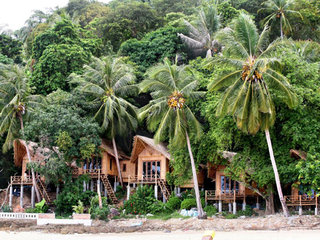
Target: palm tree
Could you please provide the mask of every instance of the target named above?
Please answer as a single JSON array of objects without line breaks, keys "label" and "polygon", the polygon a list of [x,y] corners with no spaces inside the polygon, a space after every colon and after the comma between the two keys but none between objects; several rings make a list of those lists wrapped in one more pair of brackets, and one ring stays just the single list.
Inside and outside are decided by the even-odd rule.
[{"label": "palm tree", "polygon": [[197,82],[189,67],[187,66],[182,66],[172,65],[168,59],[165,59],[163,63],[150,69],[147,73],[148,78],[141,82],[140,87],[142,92],[149,91],[153,99],[149,104],[142,108],[139,116],[142,120],[146,118],[148,126],[151,131],[155,131],[154,139],[157,142],[164,139],[169,136],[170,141],[175,145],[187,142],[188,149],[191,162],[195,192],[199,217],[203,218],[203,212],[201,204],[197,176],[196,170],[189,137],[189,134],[194,134],[198,139],[201,134],[201,126],[188,106],[186,100],[200,97],[203,93],[195,90],[197,87]]},{"label": "palm tree", "polygon": [[290,215],[283,197],[279,176],[274,156],[269,132],[269,128],[273,125],[276,117],[275,108],[270,91],[272,89],[281,94],[281,98],[289,107],[293,107],[296,103],[296,98],[287,79],[280,73],[275,70],[277,59],[272,57],[268,57],[276,43],[267,45],[268,31],[267,26],[259,36],[256,26],[250,17],[242,13],[233,23],[232,29],[228,28],[221,31],[220,36],[224,39],[225,47],[223,54],[219,61],[225,64],[233,69],[211,82],[208,87],[211,90],[217,90],[221,89],[224,91],[217,108],[216,114],[219,116],[227,114],[233,115],[239,129],[246,133],[255,134],[261,129],[265,132],[279,196],[285,216]]},{"label": "palm tree", "polygon": [[[4,152],[8,151],[12,146],[13,141],[19,134],[19,123],[20,127],[22,138],[25,138],[24,133],[24,124],[23,117],[29,113],[34,111],[35,107],[39,106],[43,99],[40,95],[31,95],[27,76],[25,70],[17,65],[6,65],[0,64],[0,136],[6,134],[6,138],[3,147]],[[33,185],[35,189],[38,200],[40,202],[40,196],[39,192],[37,188],[34,171],[32,168],[32,173]],[[28,146],[28,142],[26,140],[26,146],[27,156],[30,164],[31,158]]]},{"label": "palm tree", "polygon": [[220,44],[214,39],[216,31],[220,28],[220,21],[216,6],[213,5],[208,7],[204,11],[203,9],[199,11],[199,15],[197,20],[196,20],[195,24],[192,24],[186,20],[184,21],[189,31],[188,36],[181,33],[177,34],[189,47],[196,55],[201,55],[205,49],[207,58],[212,57],[212,53],[218,53],[221,49]]},{"label": "palm tree", "polygon": [[125,63],[123,58],[102,57],[104,58],[93,58],[92,64],[84,66],[84,72],[81,76],[77,75],[72,75],[71,83],[77,83],[81,92],[85,93],[93,97],[93,102],[99,107],[94,117],[101,121],[101,126],[102,128],[112,140],[119,177],[121,185],[123,184],[119,160],[117,148],[115,140],[116,136],[121,136],[127,133],[129,129],[136,129],[137,125],[136,107],[123,98],[137,92],[138,88],[133,84],[135,80],[134,70],[131,65]]},{"label": "palm tree", "polygon": [[279,19],[280,23],[280,31],[281,39],[283,39],[284,35],[284,30],[290,32],[292,31],[292,29],[289,21],[287,17],[289,15],[294,15],[292,14],[298,15],[302,18],[303,18],[300,12],[292,10],[294,4],[294,0],[268,0],[262,3],[265,7],[260,9],[258,12],[263,11],[271,12],[271,14],[266,17],[263,21],[264,21],[265,25],[268,25],[271,20],[274,20]]}]

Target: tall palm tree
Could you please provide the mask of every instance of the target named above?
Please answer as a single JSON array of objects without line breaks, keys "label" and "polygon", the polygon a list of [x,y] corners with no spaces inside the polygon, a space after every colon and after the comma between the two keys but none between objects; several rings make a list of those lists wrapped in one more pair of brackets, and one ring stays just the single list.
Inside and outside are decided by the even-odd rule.
[{"label": "tall palm tree", "polygon": [[[14,139],[19,136],[19,128],[23,139],[24,139],[24,123],[23,118],[33,111],[44,99],[38,95],[31,95],[28,83],[28,78],[25,70],[17,65],[6,65],[0,64],[0,136],[6,134],[6,138],[3,147],[3,151],[5,152],[11,148]],[[34,171],[32,168],[32,173],[33,185],[35,189],[38,200],[40,202],[40,195],[36,183]],[[29,162],[31,162],[31,158],[28,146],[28,142],[26,140],[26,149]]]},{"label": "tall palm tree", "polygon": [[133,83],[135,82],[135,75],[132,66],[124,62],[123,58],[104,57],[102,58],[93,58],[92,64],[84,66],[84,73],[81,75],[71,75],[71,83],[79,84],[80,91],[89,95],[93,98],[93,102],[99,107],[94,117],[101,121],[101,128],[106,131],[108,135],[112,140],[119,177],[121,185],[123,184],[119,160],[115,137],[127,134],[129,129],[136,129],[137,123],[136,107],[123,98],[132,94],[137,93],[138,89]]},{"label": "tall palm tree", "polygon": [[303,18],[300,12],[292,10],[294,4],[294,0],[268,0],[262,3],[265,7],[260,9],[258,12],[264,11],[271,12],[271,14],[266,17],[263,21],[264,21],[265,25],[268,25],[271,20],[274,20],[279,19],[280,25],[280,34],[282,40],[284,36],[284,31],[286,31],[291,32],[292,30],[290,23],[288,19],[288,15],[297,15],[301,17],[301,19]]},{"label": "tall palm tree", "polygon": [[177,34],[189,47],[196,55],[201,55],[205,49],[207,58],[211,58],[213,53],[218,53],[221,49],[220,45],[215,39],[215,32],[219,29],[220,25],[220,21],[216,6],[212,4],[205,9],[201,9],[198,14],[198,18],[194,24],[192,24],[185,20],[185,23],[188,28],[189,32],[187,36],[181,33]]},{"label": "tall palm tree", "polygon": [[261,129],[265,132],[279,196],[285,216],[290,215],[283,197],[279,176],[274,156],[269,132],[269,128],[273,125],[276,117],[275,108],[270,91],[272,89],[276,92],[281,94],[281,98],[289,107],[293,107],[296,103],[296,98],[287,79],[280,73],[275,70],[277,59],[269,56],[276,43],[268,45],[267,41],[268,37],[268,30],[266,27],[259,36],[256,26],[250,17],[242,13],[233,23],[232,28],[227,28],[221,31],[220,37],[224,39],[225,47],[220,61],[233,69],[213,81],[208,86],[209,90],[224,90],[222,96],[217,108],[216,114],[219,116],[226,114],[230,114],[234,116],[239,129],[246,133],[255,134]]},{"label": "tall palm tree", "polygon": [[174,145],[177,145],[186,142],[188,149],[191,162],[196,199],[199,217],[203,217],[203,210],[201,204],[196,170],[189,137],[189,134],[194,134],[198,139],[201,134],[201,126],[187,104],[188,99],[197,98],[204,94],[202,92],[196,91],[197,85],[197,81],[188,66],[182,66],[172,65],[168,59],[165,59],[163,63],[150,69],[147,73],[148,78],[141,82],[140,87],[142,92],[149,91],[153,99],[149,104],[142,108],[139,116],[142,120],[146,118],[148,126],[151,131],[155,131],[154,139],[158,142],[168,137]]}]

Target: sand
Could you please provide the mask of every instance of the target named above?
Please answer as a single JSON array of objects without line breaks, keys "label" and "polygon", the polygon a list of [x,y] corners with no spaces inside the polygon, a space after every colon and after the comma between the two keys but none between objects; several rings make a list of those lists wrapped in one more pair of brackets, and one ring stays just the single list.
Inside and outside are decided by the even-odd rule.
[{"label": "sand", "polygon": [[[75,234],[71,235],[53,234],[34,232],[0,232],[0,240],[201,240],[203,233],[202,231],[185,231],[187,232],[178,231],[176,232],[171,232],[167,233],[161,232],[152,232],[108,234]],[[320,239],[320,230],[295,230],[291,231],[244,231],[222,232],[217,232],[214,240],[289,240]]]}]

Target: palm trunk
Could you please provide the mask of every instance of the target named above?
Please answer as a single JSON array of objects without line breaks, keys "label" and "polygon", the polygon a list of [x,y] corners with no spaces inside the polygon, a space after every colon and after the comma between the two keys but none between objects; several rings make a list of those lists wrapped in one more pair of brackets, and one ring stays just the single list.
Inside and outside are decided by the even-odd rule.
[{"label": "palm trunk", "polygon": [[281,38],[282,40],[284,36],[283,32],[282,19],[282,14],[280,17],[280,30]]},{"label": "palm trunk", "polygon": [[[41,200],[40,194],[38,189],[37,186],[35,176],[34,170],[32,167],[31,171],[32,175],[32,180],[33,186],[35,190],[38,202],[42,201]],[[24,129],[23,120],[21,114],[19,114],[20,125],[22,133],[23,139],[24,137]],[[26,150],[29,163],[31,163],[31,157],[30,152],[29,150],[27,140],[26,142]]]},{"label": "palm trunk", "polygon": [[100,172],[99,170],[97,185],[97,189],[99,204],[99,208],[102,209],[102,204],[101,191],[100,187],[101,181],[100,176]]},{"label": "palm trunk", "polygon": [[198,182],[197,176],[194,159],[193,156],[191,146],[189,137],[187,131],[186,133],[186,137],[189,154],[191,162],[193,178],[195,194],[196,196],[196,200],[198,212],[198,218],[204,218],[204,213],[202,208],[200,196]]},{"label": "palm trunk", "polygon": [[276,184],[279,197],[282,206],[283,212],[285,217],[289,217],[290,214],[289,213],[286,203],[285,203],[282,191],[281,186],[280,180],[276,164],[273,152],[273,150],[270,135],[268,128],[267,130],[266,128],[265,133],[268,145],[269,152],[272,165],[275,177]]},{"label": "palm trunk", "polygon": [[116,162],[117,166],[118,172],[119,177],[121,186],[123,186],[123,182],[121,173],[120,164],[119,160],[118,153],[116,145],[115,138],[113,137],[112,139],[113,147],[115,155]]}]

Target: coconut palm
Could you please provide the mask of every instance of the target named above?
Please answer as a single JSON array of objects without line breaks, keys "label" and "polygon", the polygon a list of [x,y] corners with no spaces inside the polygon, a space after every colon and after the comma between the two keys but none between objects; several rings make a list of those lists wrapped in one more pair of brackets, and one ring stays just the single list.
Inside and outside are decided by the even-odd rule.
[{"label": "coconut palm", "polygon": [[219,116],[227,114],[233,115],[239,129],[246,133],[252,134],[256,134],[260,129],[265,131],[270,156],[274,172],[277,189],[284,213],[287,217],[289,213],[283,197],[279,176],[274,156],[269,132],[269,128],[273,125],[276,117],[275,108],[270,90],[273,90],[281,95],[280,99],[284,101],[289,107],[293,107],[296,103],[296,99],[295,95],[292,91],[288,81],[282,74],[275,70],[277,59],[272,57],[268,57],[276,43],[267,45],[268,31],[266,27],[259,36],[256,26],[250,17],[242,13],[233,23],[232,28],[227,28],[221,31],[220,37],[224,38],[225,47],[222,57],[218,60],[232,68],[226,69],[233,69],[213,81],[208,86],[209,90],[218,90],[222,89],[224,91],[217,107],[216,114]]},{"label": "coconut palm", "polygon": [[194,24],[192,24],[186,20],[184,21],[189,31],[188,36],[181,33],[177,34],[189,47],[193,51],[195,55],[201,55],[205,49],[207,58],[212,57],[212,53],[218,53],[221,49],[220,44],[214,39],[216,31],[220,28],[220,21],[216,6],[212,5],[205,9],[201,9],[198,14],[198,18]]},{"label": "coconut palm", "polygon": [[[24,133],[24,118],[30,113],[34,111],[35,107],[39,106],[43,100],[42,96],[36,95],[30,95],[30,89],[28,83],[28,79],[24,69],[16,65],[6,65],[0,64],[0,136],[6,134],[6,138],[3,147],[4,152],[8,151],[12,146],[14,139],[19,136],[19,128],[21,131],[22,138],[25,138]],[[36,184],[34,171],[32,168],[32,173],[33,185],[35,188],[38,200],[40,202],[40,195]],[[31,158],[28,146],[28,142],[26,142],[27,148],[26,146],[27,155],[29,162],[31,162]]]},{"label": "coconut palm", "polygon": [[268,25],[271,20],[274,20],[279,19],[280,25],[280,34],[282,40],[284,36],[284,31],[286,31],[291,32],[292,30],[290,23],[288,19],[288,15],[297,15],[301,17],[301,19],[303,18],[301,14],[297,11],[292,10],[294,4],[294,0],[268,0],[262,3],[265,7],[260,9],[258,12],[264,11],[272,13],[266,17],[263,21],[264,21],[265,25]]},{"label": "coconut palm", "polygon": [[140,87],[142,92],[149,91],[153,99],[149,104],[142,108],[138,118],[144,119],[146,118],[148,126],[151,131],[155,131],[154,140],[158,142],[168,137],[173,144],[176,145],[186,142],[188,149],[191,162],[197,206],[200,218],[203,217],[203,212],[201,204],[197,177],[196,170],[189,137],[189,134],[194,134],[198,139],[201,134],[201,126],[187,104],[188,99],[200,97],[203,93],[196,90],[197,86],[197,82],[190,69],[188,66],[182,66],[172,65],[168,59],[165,59],[163,63],[151,68],[147,73],[148,78],[141,82]]},{"label": "coconut palm", "polygon": [[138,91],[138,88],[133,84],[135,80],[134,70],[131,65],[125,63],[122,58],[102,57],[104,58],[93,58],[92,64],[84,66],[84,73],[81,75],[71,75],[71,84],[74,83],[79,84],[80,91],[91,96],[93,98],[93,102],[99,107],[94,117],[101,122],[101,126],[102,128],[112,140],[119,177],[121,185],[123,184],[119,160],[117,148],[115,140],[116,136],[121,136],[127,133],[129,129],[135,129],[137,125],[136,107],[123,98]]}]

